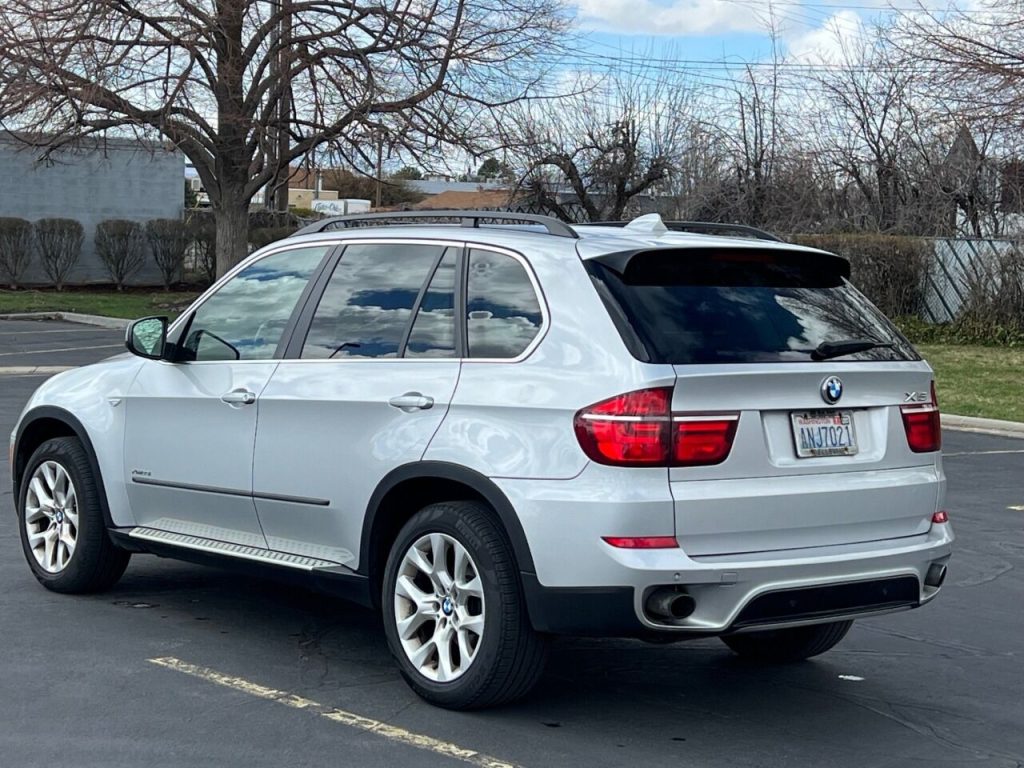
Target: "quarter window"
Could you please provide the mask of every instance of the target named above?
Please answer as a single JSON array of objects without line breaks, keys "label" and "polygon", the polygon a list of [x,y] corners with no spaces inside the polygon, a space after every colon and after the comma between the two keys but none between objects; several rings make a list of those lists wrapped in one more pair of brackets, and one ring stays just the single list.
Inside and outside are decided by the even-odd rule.
[{"label": "quarter window", "polygon": [[542,324],[542,314],[538,297],[523,265],[517,260],[504,254],[483,250],[472,250],[470,254],[467,293],[467,330],[469,358],[514,358],[523,353],[539,332]]},{"label": "quarter window", "polygon": [[412,311],[422,287],[446,251],[444,246],[401,244],[367,244],[347,246],[333,273],[315,313],[301,354],[303,358],[325,359],[352,358],[397,358],[412,317]]},{"label": "quarter window", "polygon": [[291,249],[265,257],[242,270],[200,305],[189,324],[183,346],[182,358],[186,360],[256,360],[273,358],[286,326],[308,282],[330,246]]}]

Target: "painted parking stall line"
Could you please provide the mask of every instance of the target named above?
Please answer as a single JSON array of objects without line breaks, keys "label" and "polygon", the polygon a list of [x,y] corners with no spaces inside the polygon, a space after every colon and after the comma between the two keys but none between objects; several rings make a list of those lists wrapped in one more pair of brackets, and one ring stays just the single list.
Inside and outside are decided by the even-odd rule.
[{"label": "painted parking stall line", "polygon": [[148,658],[150,663],[259,698],[297,709],[304,710],[339,724],[377,735],[389,741],[410,746],[483,768],[520,768],[515,764],[429,736],[412,732],[397,726],[350,712],[321,704],[315,701],[287,692],[263,686],[244,679],[228,675],[172,657]]}]

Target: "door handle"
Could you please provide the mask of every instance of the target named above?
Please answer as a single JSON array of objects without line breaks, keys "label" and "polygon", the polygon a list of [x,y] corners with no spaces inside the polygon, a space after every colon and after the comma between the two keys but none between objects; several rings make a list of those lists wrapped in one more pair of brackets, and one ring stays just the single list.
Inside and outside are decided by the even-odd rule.
[{"label": "door handle", "polygon": [[418,392],[408,392],[400,396],[393,397],[388,401],[389,405],[400,409],[406,412],[430,409],[434,403],[433,397],[425,396]]},{"label": "door handle", "polygon": [[223,394],[220,399],[224,402],[231,405],[246,405],[253,404],[256,400],[256,396],[253,392],[243,389],[236,389]]}]

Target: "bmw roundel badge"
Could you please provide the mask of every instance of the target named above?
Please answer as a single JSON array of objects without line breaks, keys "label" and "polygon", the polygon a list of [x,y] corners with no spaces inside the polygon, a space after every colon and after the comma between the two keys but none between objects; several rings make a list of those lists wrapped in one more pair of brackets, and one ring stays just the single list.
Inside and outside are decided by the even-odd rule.
[{"label": "bmw roundel badge", "polygon": [[843,383],[837,376],[831,376],[823,379],[820,390],[822,399],[828,404],[833,405],[839,401],[843,393]]}]

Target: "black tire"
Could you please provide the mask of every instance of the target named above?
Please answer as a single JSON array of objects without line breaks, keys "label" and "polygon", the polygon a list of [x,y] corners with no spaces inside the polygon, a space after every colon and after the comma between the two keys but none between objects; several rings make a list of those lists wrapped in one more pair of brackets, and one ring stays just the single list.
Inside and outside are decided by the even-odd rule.
[{"label": "black tire", "polygon": [[[59,593],[87,593],[105,590],[117,582],[125,570],[131,554],[115,546],[108,535],[101,505],[100,492],[87,454],[80,441],[73,437],[61,437],[45,441],[31,456],[23,476],[17,505],[20,536],[25,557],[36,579],[46,588]],[[70,477],[76,492],[78,516],[77,541],[69,560],[63,569],[55,573],[47,571],[36,560],[30,546],[25,521],[26,498],[29,492],[29,483],[37,468],[46,461],[57,462]]]},{"label": "black tire", "polygon": [[762,662],[781,663],[801,661],[823,653],[831,649],[845,637],[852,625],[853,621],[842,621],[831,623],[814,625],[785,629],[761,631],[724,636],[720,638],[731,650],[743,657]]},{"label": "black tire", "polygon": [[[391,548],[383,581],[381,602],[388,644],[404,678],[417,694],[431,703],[445,708],[459,710],[480,709],[504,704],[525,696],[534,686],[543,672],[547,651],[545,639],[532,628],[527,613],[515,560],[506,534],[489,508],[476,502],[456,501],[430,505],[414,515],[402,529]],[[447,534],[464,547],[476,565],[482,583],[484,598],[484,628],[473,661],[461,676],[449,682],[436,682],[420,672],[409,660],[399,638],[395,615],[395,587],[402,561],[409,548],[421,537],[431,533]]]}]

